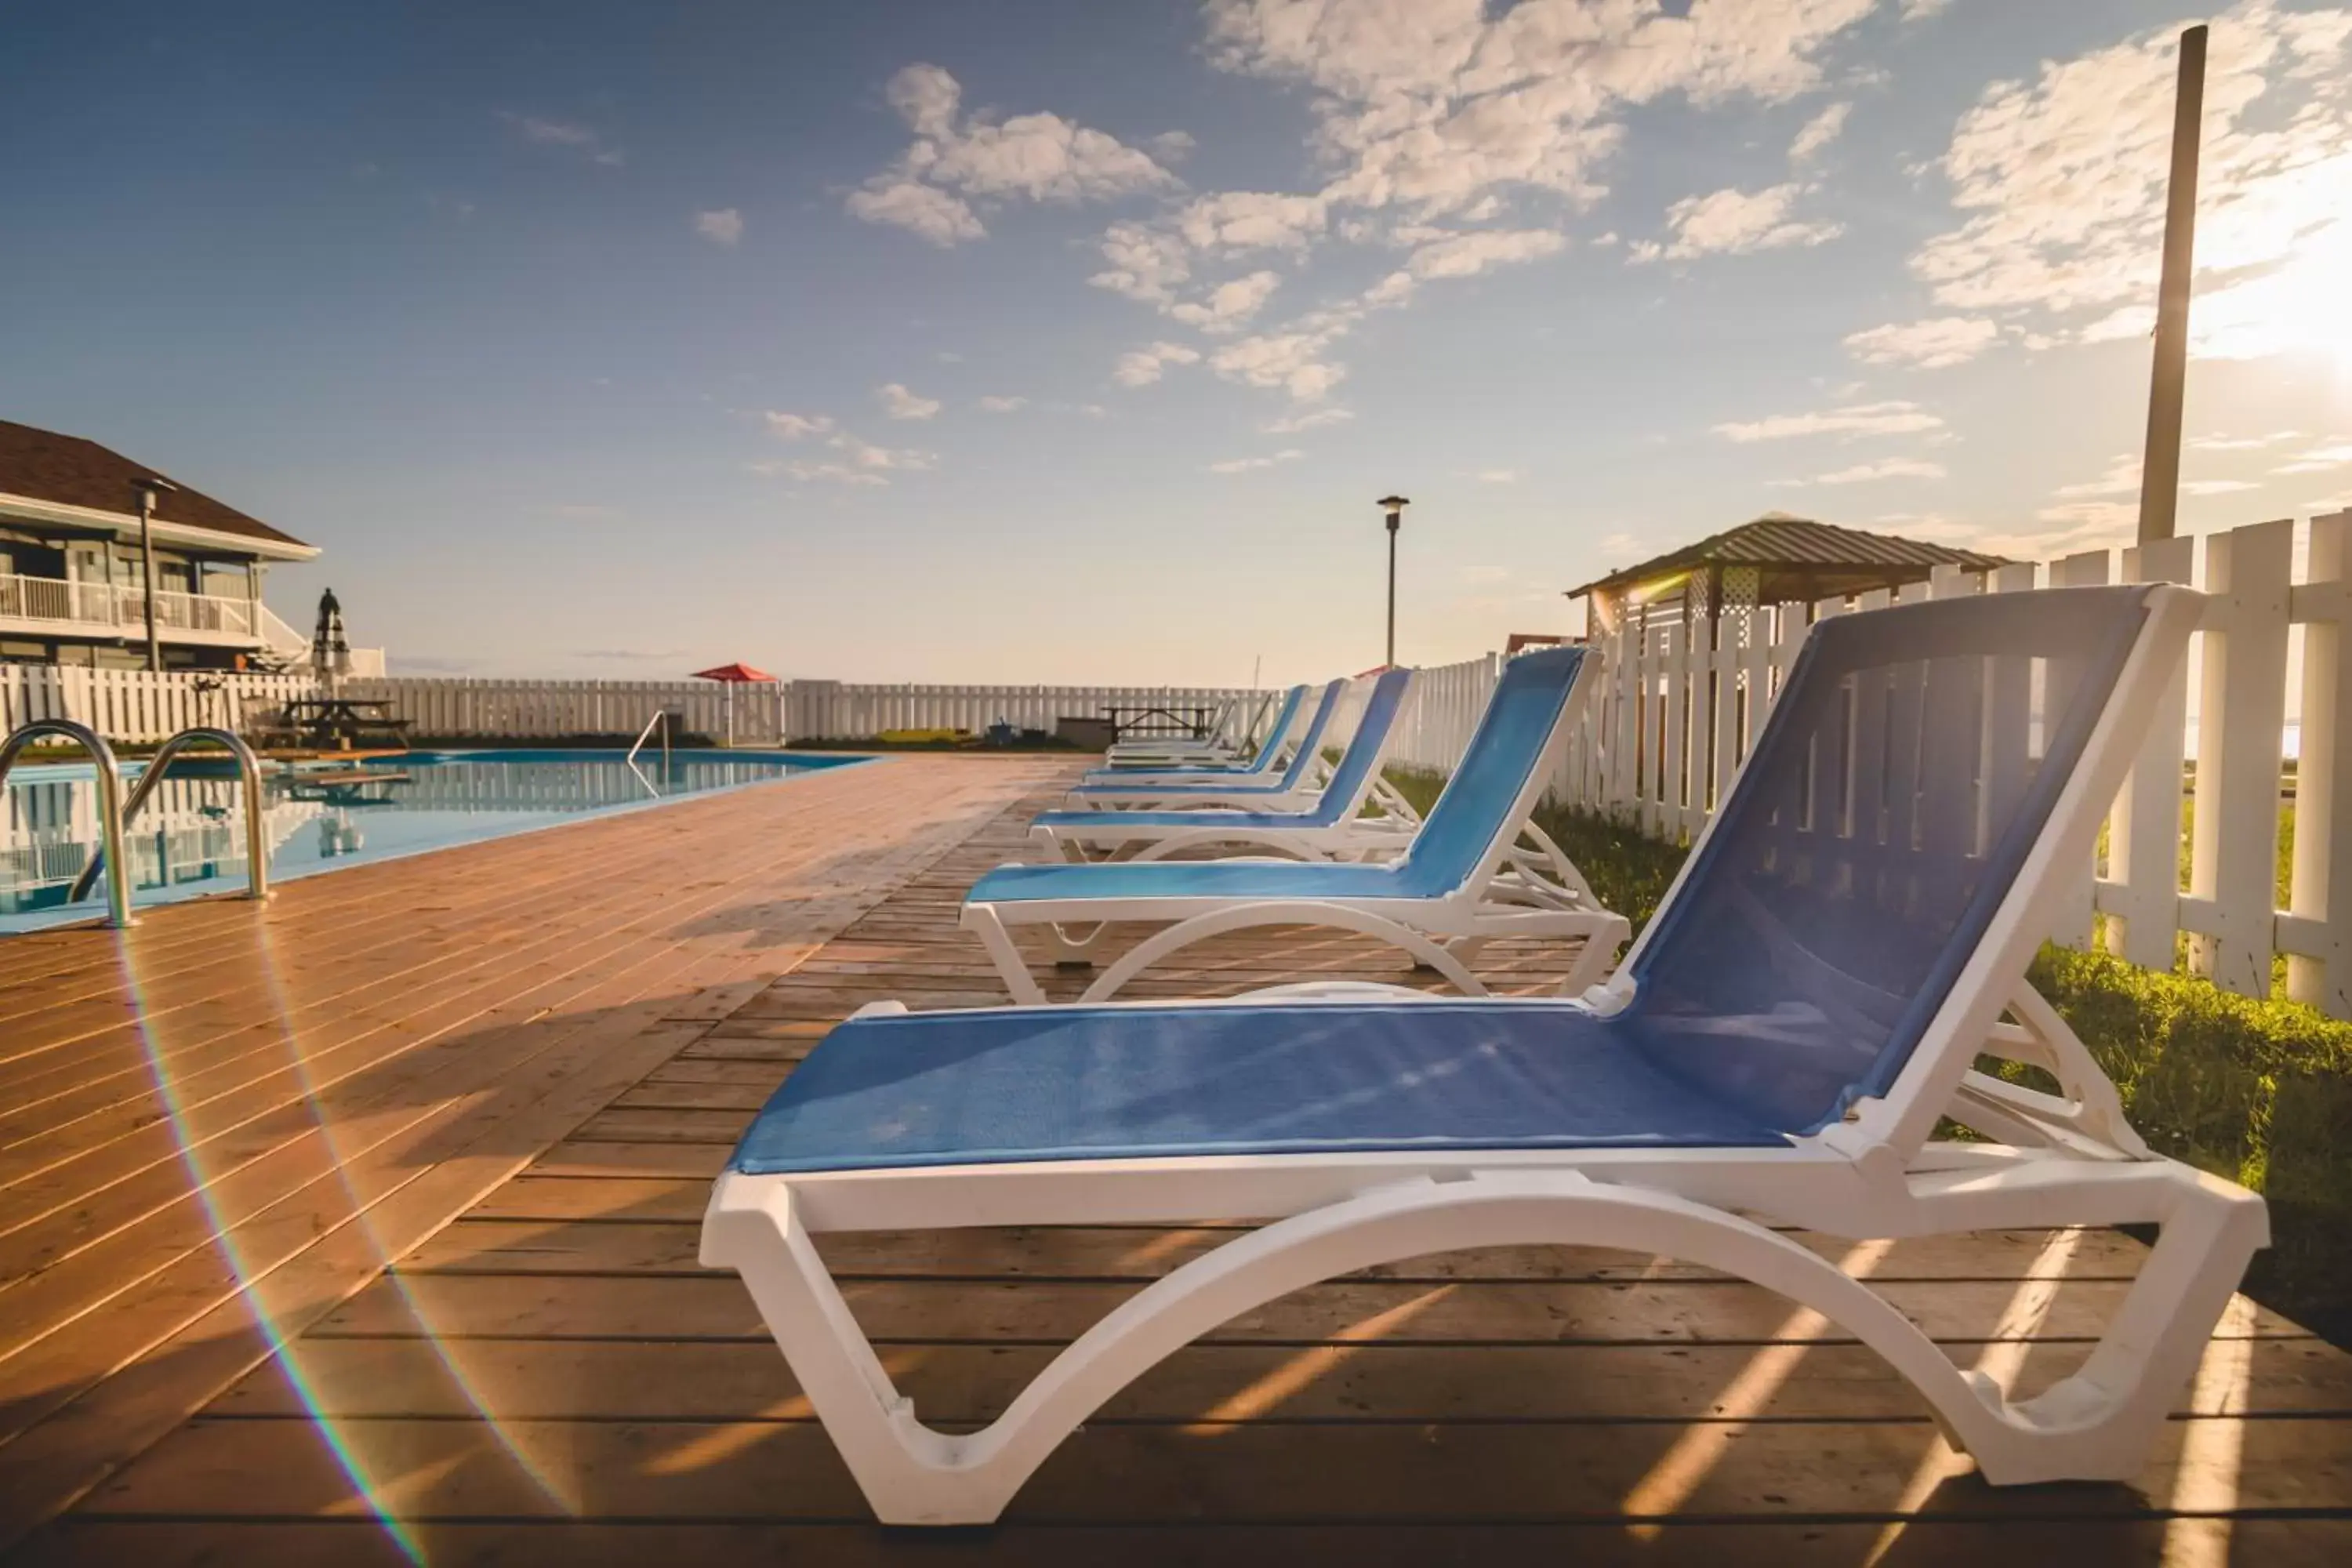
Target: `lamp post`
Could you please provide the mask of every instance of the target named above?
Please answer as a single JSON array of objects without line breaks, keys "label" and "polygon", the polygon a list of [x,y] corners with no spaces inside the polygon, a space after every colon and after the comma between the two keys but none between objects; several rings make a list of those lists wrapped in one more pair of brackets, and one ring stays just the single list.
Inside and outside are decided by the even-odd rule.
[{"label": "lamp post", "polygon": [[1375,503],[1385,511],[1385,523],[1389,544],[1385,664],[1392,667],[1395,662],[1396,574],[1397,542],[1402,510],[1409,503],[1407,498],[1392,495]]},{"label": "lamp post", "polygon": [[147,662],[150,672],[160,672],[163,668],[155,601],[155,563],[152,534],[152,520],[160,494],[176,493],[178,487],[167,479],[153,476],[143,476],[131,482],[138,494],[141,549],[142,561],[142,596],[147,632]]}]

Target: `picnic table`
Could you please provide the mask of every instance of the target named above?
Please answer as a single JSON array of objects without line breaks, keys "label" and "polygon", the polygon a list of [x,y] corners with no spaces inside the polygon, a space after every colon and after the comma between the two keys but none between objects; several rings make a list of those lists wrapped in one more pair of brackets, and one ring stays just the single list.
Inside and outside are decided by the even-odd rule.
[{"label": "picnic table", "polygon": [[411,721],[390,716],[391,700],[324,697],[290,699],[286,704],[283,726],[298,739],[321,744],[331,741],[346,745],[369,740],[395,741],[405,750]]},{"label": "picnic table", "polygon": [[1115,742],[1139,737],[1181,736],[1198,741],[1207,738],[1219,704],[1168,704],[1107,705],[1101,710],[1113,726]]}]

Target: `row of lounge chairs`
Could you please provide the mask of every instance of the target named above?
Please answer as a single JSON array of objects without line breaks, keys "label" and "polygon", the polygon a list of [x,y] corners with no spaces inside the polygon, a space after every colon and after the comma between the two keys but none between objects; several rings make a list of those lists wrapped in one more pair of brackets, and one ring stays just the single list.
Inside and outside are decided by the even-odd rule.
[{"label": "row of lounge chairs", "polygon": [[[992,1521],[1066,1434],[1160,1359],[1271,1298],[1354,1270],[1454,1248],[1552,1242],[1658,1252],[1740,1276],[1812,1309],[1876,1351],[1919,1391],[1948,1436],[1997,1484],[2136,1475],[2268,1225],[2258,1197],[2147,1150],[2083,1044],[2024,979],[2065,876],[2078,875],[2200,610],[2188,590],[2158,585],[1989,595],[1835,617],[1814,626],[1742,769],[1641,940],[1604,978],[1625,928],[1528,818],[1594,669],[1580,648],[1546,649],[1510,663],[1464,759],[1427,818],[1344,837],[1370,795],[1410,677],[1381,676],[1338,764],[1322,760],[1335,689],[1268,735],[1252,768],[1303,820],[1283,826],[1238,799],[1234,776],[1085,783],[1086,811],[1043,821],[1040,839],[1065,860],[984,876],[965,909],[1020,1005],[920,1014],[882,1003],[845,1022],[798,1067],[746,1132],[710,1197],[702,1260],[740,1271],[807,1396],[882,1521],[940,1525]],[[821,1231],[1191,1221],[1211,1216],[1264,1223],[1135,1294],[1062,1352],[989,1426],[965,1434],[927,1428],[876,1358],[811,1239]],[[2152,1226],[2158,1239],[2105,1334],[2075,1372],[2030,1399],[1959,1366],[1881,1295],[1780,1232],[1789,1226],[1861,1241],[2005,1227]],[[1125,973],[1199,936],[1274,920],[1374,931],[1453,979],[1462,997],[1312,980],[1220,1002],[1108,1002]],[[1043,921],[1065,952],[1091,956],[1072,924],[1143,920],[1167,928],[1108,970],[1082,1005],[1045,1006],[1009,928]],[[1465,951],[1504,932],[1577,937],[1592,960],[1558,997],[1482,996]],[[1221,831],[1294,859],[1147,860],[1153,847]],[[1235,818],[1205,824],[1170,805],[1200,788]],[[1988,1058],[2036,1068],[2036,1089],[1994,1073]],[[1946,1117],[1980,1136],[1937,1136]]]}]

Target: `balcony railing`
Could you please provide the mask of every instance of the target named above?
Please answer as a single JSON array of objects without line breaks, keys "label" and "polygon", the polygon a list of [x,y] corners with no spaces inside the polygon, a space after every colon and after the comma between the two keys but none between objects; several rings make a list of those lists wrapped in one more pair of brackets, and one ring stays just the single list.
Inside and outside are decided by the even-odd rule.
[{"label": "balcony railing", "polygon": [[[51,621],[69,627],[122,629],[144,636],[145,619],[143,594],[136,586],[0,574],[0,620]],[[172,590],[159,590],[154,594],[156,625],[166,634],[175,631],[257,638],[252,601],[244,598],[199,595]]]}]

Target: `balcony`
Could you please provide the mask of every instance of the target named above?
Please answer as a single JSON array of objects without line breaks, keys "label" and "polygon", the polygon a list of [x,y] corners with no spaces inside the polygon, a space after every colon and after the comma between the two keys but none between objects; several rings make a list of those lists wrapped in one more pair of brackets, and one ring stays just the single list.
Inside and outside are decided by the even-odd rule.
[{"label": "balcony", "polygon": [[[89,637],[142,641],[147,636],[143,595],[138,587],[0,574],[0,634]],[[217,596],[160,589],[154,594],[156,624],[163,639],[176,643],[246,647],[265,641],[253,602],[242,597]]]}]

